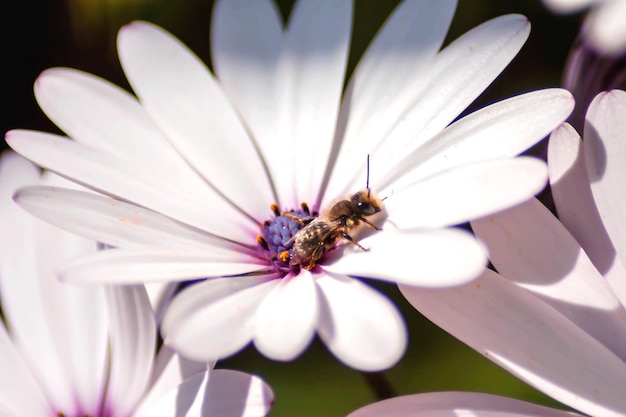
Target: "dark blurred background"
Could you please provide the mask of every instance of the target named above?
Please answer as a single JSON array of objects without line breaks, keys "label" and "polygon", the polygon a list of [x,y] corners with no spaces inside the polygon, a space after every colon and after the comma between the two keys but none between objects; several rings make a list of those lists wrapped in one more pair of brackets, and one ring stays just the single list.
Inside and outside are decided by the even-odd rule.
[{"label": "dark blurred background", "polygon": [[[168,1],[164,0],[32,0],[5,4],[3,17],[2,92],[3,109],[0,113],[0,129],[5,132],[16,127],[59,132],[41,112],[33,98],[32,83],[42,70],[56,66],[73,67],[96,74],[128,89],[116,57],[115,38],[119,26],[136,19],[148,20],[165,28],[177,36],[210,65],[208,42],[210,17],[213,0]],[[465,390],[490,392],[551,405],[555,403],[509,375],[425,320],[400,297],[396,288],[390,285],[373,284],[395,300],[402,310],[409,326],[410,345],[403,361],[383,374],[399,394],[444,390]],[[493,17],[508,13],[522,13],[530,19],[532,26],[530,38],[518,56],[497,80],[467,111],[528,90],[559,85],[568,51],[577,33],[582,16],[556,16],[547,11],[539,0],[460,0],[448,37],[448,42],[473,27]],[[217,366],[259,373],[271,384],[276,394],[276,405],[270,416],[341,416],[376,399],[362,375],[338,363],[316,340],[303,356],[290,363],[279,363],[266,360],[251,347]],[[352,71],[364,49],[398,2],[394,0],[356,0],[352,47],[348,70]],[[293,4],[293,0],[278,0],[280,9],[287,17]]]}]

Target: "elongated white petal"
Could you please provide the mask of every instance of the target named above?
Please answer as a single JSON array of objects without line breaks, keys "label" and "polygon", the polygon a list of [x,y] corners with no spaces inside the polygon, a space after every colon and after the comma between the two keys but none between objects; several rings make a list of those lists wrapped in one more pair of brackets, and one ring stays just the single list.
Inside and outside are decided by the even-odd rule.
[{"label": "elongated white petal", "polygon": [[514,158],[474,163],[442,172],[434,175],[391,194],[385,201],[385,206],[389,215],[388,220],[402,229],[423,227],[428,228],[444,227],[463,223],[516,205],[531,198],[545,187],[547,180],[547,168],[543,162],[533,158],[520,157]]},{"label": "elongated white petal", "polygon": [[121,29],[118,39],[118,53],[127,78],[146,109],[173,145],[197,172],[238,207],[260,221],[264,219],[268,206],[274,199],[261,161],[252,142],[228,100],[204,64],[173,36],[156,26],[143,22],[135,22]]},{"label": "elongated white petal", "polygon": [[326,167],[335,129],[344,82],[351,31],[353,2],[349,0],[301,0],[296,3],[290,17],[281,56],[281,70],[285,73],[289,94],[283,109],[288,114],[290,124],[286,133],[293,144],[293,158],[297,161],[294,166],[293,178],[295,179],[296,203],[317,197]]},{"label": "elongated white petal", "polygon": [[49,409],[43,394],[26,363],[25,363],[9,337],[3,323],[0,320],[0,415],[12,416],[15,415],[26,415],[36,417],[45,417],[51,415],[52,411]]},{"label": "elongated white petal", "polygon": [[601,219],[622,263],[626,263],[626,224],[623,220],[624,207],[626,203],[626,183],[624,175],[624,161],[626,157],[626,149],[623,145],[626,120],[623,116],[626,112],[626,92],[619,90],[613,90],[609,92],[599,94],[593,101],[588,109],[583,142],[584,155],[592,191]]},{"label": "elongated white petal", "polygon": [[150,389],[142,399],[138,407],[132,415],[141,415],[143,409],[149,409],[155,405],[166,393],[175,388],[187,379],[197,374],[206,372],[212,368],[212,364],[201,362],[191,361],[175,353],[168,346],[161,346],[155,360],[152,377],[149,385]]},{"label": "elongated white petal", "polygon": [[298,275],[285,277],[267,296],[262,302],[258,309],[254,343],[258,350],[268,357],[278,360],[292,360],[301,353],[310,343],[314,335],[319,318],[319,303],[314,278],[310,272],[303,270]]},{"label": "elongated white petal", "polygon": [[199,188],[188,188],[189,184],[182,183],[174,177],[169,177],[166,170],[148,170],[131,159],[119,157],[96,150],[55,135],[29,131],[17,131],[8,132],[5,139],[14,149],[36,163],[61,175],[100,191],[151,209],[177,220],[200,229],[238,241],[245,241],[249,239],[245,230],[246,226],[255,229],[256,225],[247,219],[207,186]]},{"label": "elongated white petal", "polygon": [[[284,139],[280,132],[285,121],[280,110],[286,89],[280,85],[284,79],[280,76],[278,65],[283,37],[282,19],[275,3],[270,0],[260,0],[252,2],[245,0],[220,0],[215,3],[212,15],[211,34],[211,51],[214,70],[223,88],[241,116],[263,155],[277,192],[291,192],[293,167],[291,141]],[[286,196],[278,196],[277,202],[281,207],[287,203]]]},{"label": "elongated white petal", "polygon": [[[491,20],[473,29],[452,43],[439,54],[433,64],[429,65],[429,70],[421,79],[421,89],[416,89],[412,105],[398,116],[398,120],[392,130],[386,133],[385,138],[377,143],[375,148],[366,148],[361,151],[360,160],[348,166],[353,169],[353,176],[343,175],[341,179],[333,179],[329,185],[329,199],[348,192],[353,188],[362,187],[365,168],[365,156],[368,152],[371,156],[371,164],[380,173],[378,179],[389,177],[388,170],[395,171],[396,165],[410,153],[438,133],[455,119],[495,78],[518,52],[528,36],[530,25],[525,17],[518,15],[506,15]],[[332,184],[338,180],[345,188],[335,189]],[[374,189],[378,189],[374,181]]]},{"label": "elongated white petal", "polygon": [[161,327],[164,342],[176,351],[192,360],[205,361],[214,360],[228,356],[239,350],[252,340],[255,330],[256,313],[260,303],[280,281],[273,279],[268,282],[266,277],[235,277],[209,280],[189,287],[176,296],[166,312]]},{"label": "elongated white petal", "polygon": [[254,263],[246,256],[230,251],[219,250],[208,252],[148,249],[144,250],[121,250],[111,249],[80,258],[68,264],[60,274],[60,279],[67,282],[90,283],[94,284],[101,283],[115,284],[146,283],[169,281],[180,281],[203,278],[245,274],[267,269],[267,265],[258,262]]},{"label": "elongated white petal", "polygon": [[156,348],[156,325],[152,309],[144,286],[111,286],[106,288],[110,314],[111,348],[110,371],[107,395],[116,415],[130,415],[144,393],[151,376]]},{"label": "elongated white petal", "polygon": [[401,396],[371,404],[352,412],[348,417],[444,417],[459,416],[460,409],[469,416],[476,417],[571,417],[579,415],[570,412],[546,407],[514,399],[488,394],[469,392],[434,392],[430,393]]},{"label": "elongated white petal", "polygon": [[107,346],[106,312],[101,290],[70,287],[58,284],[55,273],[57,269],[70,258],[96,250],[95,243],[84,240],[42,223],[30,216],[13,203],[11,196],[15,186],[40,182],[38,170],[29,162],[12,153],[6,153],[0,162],[0,225],[3,232],[0,236],[0,292],[4,316],[11,330],[15,342],[20,348],[25,360],[42,387],[51,404],[57,411],[71,414],[77,412],[98,413],[101,396],[104,390],[106,350]]},{"label": "elongated white petal", "polygon": [[548,152],[548,162],[551,191],[560,221],[576,239],[599,271],[609,283],[622,304],[626,306],[626,270],[621,262],[602,222],[592,194],[585,164],[580,137],[569,124],[565,124],[552,133],[549,143]]},{"label": "elongated white petal", "polygon": [[472,222],[473,231],[486,245],[490,254],[490,260],[498,271],[505,277],[530,291],[565,316],[582,329],[598,340],[626,361],[626,311],[614,295],[607,283],[595,268],[580,246],[558,220],[536,199],[522,205],[484,219]]},{"label": "elongated white petal", "polygon": [[366,371],[380,371],[393,366],[401,357],[406,349],[407,339],[405,326],[398,310],[391,301],[370,287],[355,279],[340,275],[326,274],[315,280],[321,292],[321,315],[318,331],[321,338],[329,349],[339,360],[356,369]]},{"label": "elongated white petal", "polygon": [[226,370],[215,370],[215,371],[197,374],[189,378],[165,395],[151,407],[143,408],[133,415],[139,417],[183,415],[189,417],[262,417],[268,413],[274,401],[274,396],[268,385],[258,377],[246,374],[242,372]]},{"label": "elongated white petal", "polygon": [[[524,94],[498,102],[477,111],[457,121],[400,161],[389,173],[386,177],[372,175],[372,187],[379,192],[382,187],[398,187],[447,169],[474,162],[514,157],[537,143],[563,122],[571,112],[574,106],[573,96],[565,89],[545,89]],[[371,164],[375,167],[376,159],[374,154]]]},{"label": "elongated white petal", "polygon": [[589,415],[618,417],[626,413],[626,405],[623,400],[626,394],[626,364],[605,347],[551,307],[524,289],[508,281],[490,270],[486,270],[479,280],[460,287],[434,290],[415,287],[400,286],[401,291],[413,306],[437,325],[531,385],[559,401]]},{"label": "elongated white petal", "polygon": [[194,180],[191,169],[174,150],[135,97],[118,87],[93,75],[72,69],[56,68],[44,71],[38,78],[35,85],[35,93],[38,103],[44,112],[69,136],[81,143],[108,153],[133,158],[138,164],[149,165],[156,169],[167,169],[169,175],[180,175],[187,181]]},{"label": "elongated white petal", "polygon": [[401,231],[388,227],[358,242],[368,251],[347,244],[341,254],[323,266],[324,270],[335,273],[372,278],[396,283],[428,287],[445,287],[463,284],[476,278],[482,271],[487,262],[485,249],[476,239],[467,232],[457,229],[445,229]]},{"label": "elongated white petal", "polygon": [[25,209],[45,221],[90,239],[112,246],[133,249],[151,247],[185,249],[199,251],[226,251],[236,246],[222,239],[217,238],[205,232],[175,221],[170,218],[138,206],[97,194],[61,188],[33,186],[19,189],[14,196],[15,201]]},{"label": "elongated white petal", "polygon": [[[338,131],[344,137],[336,137],[335,148],[341,146],[339,155],[333,170],[333,180],[327,197],[331,199],[342,193],[353,191],[339,188],[348,185],[345,180],[356,173],[364,179],[358,184],[365,184],[365,170],[356,171],[355,167],[363,166],[369,150],[375,147],[413,104],[416,98],[425,88],[423,78],[443,42],[453,16],[457,0],[409,0],[401,3],[387,20],[361,59],[350,80],[341,106]],[[373,166],[373,171],[378,172],[377,168]]]}]

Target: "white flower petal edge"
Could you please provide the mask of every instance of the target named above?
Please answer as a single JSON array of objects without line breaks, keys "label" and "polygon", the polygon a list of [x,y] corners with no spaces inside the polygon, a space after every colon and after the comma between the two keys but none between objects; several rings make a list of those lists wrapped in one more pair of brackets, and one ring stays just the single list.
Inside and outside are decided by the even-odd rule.
[{"label": "white flower petal edge", "polygon": [[142,417],[183,415],[187,417],[249,417],[266,416],[273,403],[273,393],[269,388],[260,378],[240,372],[227,370],[215,370],[209,373],[202,373],[192,376],[170,391],[151,407],[143,408],[136,413],[136,417]]},{"label": "white flower petal edge", "polygon": [[415,95],[405,108],[400,109],[395,119],[396,122],[385,135],[378,136],[378,141],[367,148],[361,147],[359,140],[353,140],[351,145],[343,145],[339,151],[336,163],[325,194],[325,200],[347,193],[358,187],[362,187],[366,161],[358,156],[368,152],[372,159],[372,165],[383,172],[382,176],[386,176],[386,170],[393,169],[406,155],[425,142],[454,120],[495,78],[517,53],[527,38],[530,26],[526,18],[518,15],[508,15],[493,19],[471,30],[440,52],[421,79],[421,88],[408,89]]},{"label": "white flower petal edge", "polygon": [[[106,308],[102,289],[69,288],[58,283],[55,278],[55,270],[67,259],[95,250],[95,243],[69,235],[30,216],[13,203],[10,196],[18,186],[40,182],[38,170],[29,162],[11,152],[3,154],[0,163],[0,227],[3,232],[0,236],[0,291],[4,314],[11,332],[12,338],[48,399],[57,410],[72,412],[78,407],[96,413],[100,405],[99,399],[104,389],[103,371],[106,360]],[[92,314],[84,315],[85,309],[92,309]]]},{"label": "white flower petal edge", "polygon": [[610,349],[621,358],[626,359],[626,311],[616,298],[608,284],[595,268],[580,246],[558,220],[538,200],[531,200],[525,204],[471,223],[475,233],[486,245],[490,255],[490,259],[498,272],[511,281],[531,292]]},{"label": "white flower petal edge", "polygon": [[192,286],[184,290],[174,298],[163,319],[161,330],[165,343],[176,350],[184,351],[186,357],[198,361],[214,360],[234,353],[242,348],[253,339],[256,324],[255,317],[260,302],[281,282],[273,276],[262,277],[236,277],[212,279]]},{"label": "white flower petal edge", "polygon": [[[442,44],[451,22],[456,6],[456,0],[416,0],[401,2],[384,24],[368,47],[355,70],[349,82],[341,105],[336,136],[333,145],[333,155],[342,149],[338,162],[334,163],[334,174],[347,181],[346,174],[352,175],[356,173],[351,170],[353,166],[363,166],[364,161],[359,159],[357,150],[372,149],[398,121],[399,117],[411,107],[424,88],[423,76],[434,59]],[[338,188],[328,191],[327,199],[352,190]],[[351,187],[351,180],[347,182],[339,185]]]},{"label": "white flower petal edge", "polygon": [[401,187],[445,170],[476,162],[515,157],[535,144],[546,136],[567,118],[574,107],[574,99],[566,89],[544,89],[523,94],[497,102],[474,112],[453,123],[427,142],[400,161],[386,176],[372,175],[372,188],[384,193],[390,186]]},{"label": "white flower petal edge", "polygon": [[[530,199],[545,187],[547,180],[547,167],[541,160],[527,157],[511,158],[474,163],[441,172],[403,188],[395,190],[385,199],[385,209],[389,216],[387,221],[402,229],[430,228],[454,226],[516,205]],[[438,196],[438,198],[422,199],[426,195]]]},{"label": "white flower petal edge", "polygon": [[309,271],[303,271],[296,276],[287,276],[267,295],[258,308],[254,341],[255,346],[268,357],[279,360],[292,360],[301,353],[309,344],[313,338],[319,317],[319,303],[315,285],[315,279]]},{"label": "white flower petal edge", "polygon": [[[273,200],[270,184],[261,160],[231,104],[212,75],[201,61],[177,39],[159,27],[145,22],[134,22],[121,29],[118,38],[118,52],[123,69],[131,85],[141,101],[143,106],[176,149],[197,172],[240,209],[259,221],[265,217],[267,201]],[[241,177],[257,181],[241,181]]]},{"label": "white flower petal edge", "polygon": [[[434,323],[526,382],[561,402],[590,415],[618,417],[626,414],[626,406],[623,400],[626,395],[626,364],[601,344],[562,315],[527,291],[517,286],[490,270],[486,270],[481,278],[464,286],[441,290],[431,290],[414,287],[400,286],[401,291],[411,304]],[[541,343],[526,343],[529,341],[541,341]]]},{"label": "white flower petal edge", "polygon": [[6,140],[14,150],[45,168],[93,189],[154,210],[195,227],[238,241],[245,241],[249,234],[246,225],[252,230],[258,226],[227,203],[208,186],[198,188],[167,175],[167,170],[161,169],[154,170],[137,164],[131,159],[109,154],[57,135],[21,130],[14,130],[6,134]]},{"label": "white flower petal edge", "polygon": [[107,283],[118,284],[166,282],[229,276],[251,273],[267,270],[267,265],[253,263],[234,251],[222,253],[209,253],[202,251],[189,251],[170,249],[123,250],[117,249],[112,249],[81,257],[66,265],[59,273],[59,278],[65,282],[86,283],[96,284],[101,283]]},{"label": "white flower petal edge", "polygon": [[576,239],[599,271],[611,286],[622,305],[626,305],[626,282],[623,278],[626,274],[626,270],[621,262],[604,226],[593,197],[585,165],[582,142],[577,132],[567,123],[551,134],[548,150],[548,161],[551,190],[560,221]]},{"label": "white flower petal edge", "polygon": [[74,233],[110,246],[131,249],[160,248],[176,248],[182,250],[204,251],[214,253],[226,253],[235,245],[208,233],[176,221],[171,218],[139,206],[89,192],[48,186],[27,186],[19,189],[14,195],[14,200],[24,209],[45,221]]},{"label": "white flower petal edge", "polygon": [[400,231],[390,227],[358,241],[368,252],[348,244],[338,251],[337,258],[322,266],[323,270],[333,273],[367,277],[392,282],[429,287],[442,287],[458,285],[470,281],[480,274],[487,262],[485,249],[471,234],[459,229],[447,229],[421,230],[415,233]]},{"label": "white flower petal edge", "polygon": [[156,324],[150,302],[144,287],[138,286],[111,286],[107,287],[110,316],[111,346],[109,385],[107,396],[115,407],[114,412],[120,415],[129,415],[142,396],[151,376],[154,352],[156,351]]},{"label": "white flower petal edge", "polygon": [[320,320],[318,331],[321,338],[329,349],[336,357],[349,366],[364,371],[378,371],[392,366],[399,360],[406,349],[407,339],[405,326],[400,314],[395,305],[387,298],[374,289],[353,278],[334,274],[326,274],[315,281],[320,291]]},{"label": "white flower petal edge", "polygon": [[292,181],[289,187],[295,187],[295,207],[299,202],[315,196],[319,192],[324,175],[336,125],[342,93],[352,28],[353,0],[300,0],[295,5],[289,19],[288,27],[284,35],[279,72],[286,83],[285,90],[287,94],[282,113],[290,123],[284,133],[288,135],[284,140],[293,142],[293,152],[291,159],[297,161],[291,174]]},{"label": "white flower petal edge", "polygon": [[459,412],[474,417],[568,417],[581,416],[578,414],[554,409],[514,399],[488,394],[468,392],[436,392],[396,397],[368,405],[349,414],[347,417],[444,417],[459,416]]},{"label": "white flower petal edge", "polygon": [[43,393],[40,389],[34,377],[18,351],[13,344],[7,333],[4,325],[0,320],[0,358],[3,358],[0,362],[0,415],[5,416],[13,416],[21,414],[36,417],[45,417],[50,416],[51,412]]},{"label": "white flower petal edge", "polygon": [[179,355],[166,346],[162,346],[159,351],[155,360],[150,385],[150,391],[146,393],[134,414],[141,414],[142,410],[151,408],[157,402],[168,392],[179,385],[187,379],[199,373],[203,373],[212,370],[214,364],[210,363],[191,361]]},{"label": "white flower petal edge", "polygon": [[626,149],[623,145],[623,134],[626,130],[626,121],[624,117],[626,113],[626,92],[619,90],[614,90],[597,95],[589,107],[586,118],[583,146],[585,161],[593,196],[602,220],[620,259],[624,265],[626,257],[626,224],[623,220],[624,207],[626,203],[626,184],[624,180],[624,161],[626,157]]}]

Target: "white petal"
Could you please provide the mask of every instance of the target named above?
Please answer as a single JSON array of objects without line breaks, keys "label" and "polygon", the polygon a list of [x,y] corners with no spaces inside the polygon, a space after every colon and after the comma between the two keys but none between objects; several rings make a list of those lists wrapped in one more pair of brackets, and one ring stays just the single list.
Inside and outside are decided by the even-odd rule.
[{"label": "white petal", "polygon": [[67,282],[82,283],[104,283],[115,284],[146,283],[169,281],[180,281],[211,277],[217,277],[250,273],[267,269],[267,265],[244,255],[232,251],[222,250],[214,250],[208,252],[169,250],[137,250],[111,249],[88,256],[82,257],[68,264],[60,274],[60,279]]},{"label": "white petal", "polygon": [[238,207],[261,222],[266,216],[268,204],[274,201],[265,170],[252,142],[227,98],[202,62],[174,37],[156,26],[143,22],[135,22],[121,29],[118,39],[118,49],[121,62],[127,77],[144,106],[167,137],[190,165],[222,194],[232,201]]},{"label": "white petal", "polygon": [[613,294],[606,282],[590,261],[579,245],[555,217],[536,199],[522,205],[487,218],[472,222],[473,231],[486,244],[490,254],[490,259],[495,267],[503,276],[530,291],[610,349],[617,355],[626,360],[626,311]]},{"label": "white petal", "polygon": [[626,306],[626,271],[616,252],[604,226],[592,195],[582,150],[582,143],[578,134],[569,124],[564,124],[551,134],[548,149],[548,163],[552,195],[560,221],[576,239],[599,271],[609,283],[622,304]]},{"label": "white petal", "polygon": [[190,169],[175,151],[136,99],[127,92],[108,82],[90,74],[70,69],[55,68],[44,71],[38,78],[35,85],[35,93],[38,103],[45,113],[69,136],[79,142],[108,153],[131,158],[141,164],[148,164],[154,168],[166,169],[169,175],[193,173]]},{"label": "white petal", "polygon": [[166,312],[161,327],[164,342],[179,353],[193,360],[204,361],[216,360],[232,354],[239,350],[252,340],[255,329],[255,316],[260,303],[281,280],[259,277],[238,277],[214,279],[190,286],[176,296]]},{"label": "white petal", "polygon": [[[377,144],[376,148],[362,150],[361,161],[350,166],[354,169],[355,177],[345,176],[340,181],[348,187],[340,191],[331,190],[330,198],[343,194],[358,186],[362,187],[362,178],[365,171],[365,151],[371,155],[371,166],[384,173],[377,175],[378,179],[388,177],[387,171],[393,171],[401,160],[448,125],[488,86],[518,52],[528,35],[531,26],[525,17],[518,15],[507,15],[489,21],[470,31],[452,43],[439,54],[433,64],[429,65],[429,72],[421,77],[422,88],[416,90],[412,106],[403,113],[391,131],[385,134],[385,138]],[[381,188],[374,182],[374,190]]]},{"label": "white petal", "polygon": [[107,291],[107,300],[109,304],[111,340],[109,387],[107,393],[109,403],[113,409],[113,415],[129,415],[146,391],[151,374],[156,348],[156,325],[150,303],[144,286],[108,286]]},{"label": "white petal", "polygon": [[0,322],[0,415],[7,416],[24,415],[36,417],[44,417],[52,415],[52,410],[49,409],[43,394],[39,388],[36,381],[10,339],[2,322]]},{"label": "white petal", "polygon": [[345,276],[324,274],[316,279],[316,283],[321,292],[321,314],[318,332],[321,338],[331,352],[340,360],[349,366],[362,371],[380,371],[392,366],[403,356],[407,343],[406,328],[399,312],[390,300],[375,290],[357,280]]},{"label": "white petal", "polygon": [[626,129],[626,120],[623,116],[626,112],[626,92],[618,90],[613,90],[609,92],[599,94],[592,102],[587,113],[587,120],[585,127],[583,146],[587,171],[591,185],[591,189],[601,218],[622,263],[626,263],[626,224],[623,220],[624,206],[626,202],[626,172],[623,167],[626,159],[626,149],[623,145]]},{"label": "white petal", "polygon": [[[565,89],[546,89],[516,96],[496,103],[479,110],[457,121],[400,161],[389,173],[386,177],[372,175],[372,188],[380,192],[381,187],[399,187],[443,170],[474,162],[513,157],[531,147],[547,135],[567,118],[574,106],[573,96]],[[376,163],[376,154],[372,158],[372,165]]]},{"label": "white petal", "polygon": [[590,12],[586,23],[589,30],[587,34],[587,38],[592,46],[593,46],[602,54],[609,54],[617,56],[625,51],[626,47],[626,25],[624,25],[624,17],[626,14],[626,2],[619,0],[615,1],[606,1],[601,5]]},{"label": "white petal", "polygon": [[390,226],[360,241],[361,245],[368,250],[364,251],[347,243],[341,252],[337,250],[336,260],[333,251],[329,263],[323,265],[323,269],[330,272],[378,279],[386,281],[429,287],[445,287],[463,284],[477,277],[482,271],[487,262],[485,249],[472,235],[459,229],[416,230],[412,232],[396,230]]},{"label": "white petal", "polygon": [[469,392],[433,392],[429,393],[401,396],[378,402],[361,408],[348,415],[348,417],[438,417],[532,417],[573,417],[579,415],[570,412],[546,407],[514,399],[488,394]]},{"label": "white petal", "polygon": [[400,286],[401,291],[414,307],[437,325],[531,385],[553,398],[586,414],[600,416],[622,416],[626,411],[626,364],[602,345],[556,311],[525,290],[506,280],[487,269],[481,279],[464,286],[440,290],[423,289],[416,287]]},{"label": "white petal", "polygon": [[93,189],[148,208],[203,230],[235,240],[247,240],[245,229],[246,224],[253,230],[258,228],[207,186],[198,188],[167,175],[167,170],[151,170],[131,159],[120,157],[90,148],[70,140],[55,135],[29,131],[14,130],[6,134],[6,140],[15,150],[41,166]]},{"label": "white petal", "polygon": [[14,196],[15,201],[28,211],[47,222],[85,237],[112,246],[133,249],[150,247],[193,250],[198,251],[223,251],[241,247],[147,209],[108,197],[82,191],[51,187],[26,187],[20,189]]},{"label": "white petal", "polygon": [[134,411],[133,416],[141,415],[145,409],[149,409],[155,405],[167,392],[175,388],[185,380],[199,373],[203,373],[211,369],[211,364],[200,362],[192,361],[182,357],[174,352],[168,346],[161,346],[154,364],[154,372],[151,380],[149,392],[143,398],[138,408]]},{"label": "white petal", "polygon": [[516,158],[479,162],[444,171],[392,193],[385,201],[385,207],[389,215],[388,220],[403,229],[424,227],[429,228],[445,227],[463,223],[516,205],[531,198],[545,187],[547,179],[547,168],[543,162],[535,158],[520,157]]},{"label": "white petal", "polygon": [[257,349],[269,358],[286,361],[294,359],[309,345],[314,335],[319,317],[319,304],[313,275],[308,271],[304,270],[295,276],[288,275],[268,294],[259,307],[254,342]]},{"label": "white petal", "polygon": [[281,56],[281,63],[289,93],[282,110],[288,113],[290,123],[285,133],[289,136],[285,140],[293,141],[293,158],[297,161],[292,174],[295,181],[296,203],[317,197],[326,167],[335,129],[343,87],[351,32],[353,3],[349,0],[300,0],[295,5],[291,13]]},{"label": "white petal", "polygon": [[[291,139],[285,142],[279,133],[284,121],[280,109],[280,102],[286,91],[284,86],[280,92],[279,87],[284,80],[280,75],[278,65],[283,35],[282,19],[275,3],[270,0],[259,0],[251,2],[247,0],[222,0],[216,2],[213,10],[211,29],[211,51],[214,70],[224,90],[241,116],[263,155],[277,191],[292,191],[292,158]],[[286,203],[285,196],[279,196],[279,202],[279,207]]]},{"label": "white petal", "polygon": [[0,236],[0,292],[4,316],[11,330],[13,337],[54,408],[59,412],[74,413],[79,409],[86,413],[96,413],[99,409],[105,381],[105,366],[107,342],[106,311],[101,290],[64,286],[57,281],[55,271],[69,259],[78,255],[95,251],[95,244],[63,232],[58,229],[39,222],[11,202],[11,187],[26,183],[39,182],[37,170],[28,162],[13,154],[5,154],[0,164],[1,202],[0,226],[3,232]]},{"label": "white petal", "polygon": [[258,377],[235,371],[223,370],[215,370],[215,371],[198,374],[188,379],[165,395],[152,407],[141,409],[139,413],[133,415],[139,417],[163,416],[210,417],[262,417],[268,413],[274,401],[274,396],[268,385]]},{"label": "white petal", "polygon": [[[339,118],[338,134],[344,131],[343,138],[337,136],[334,147],[341,146],[338,159],[334,167],[333,179],[327,198],[331,198],[353,190],[348,190],[340,188],[348,185],[345,180],[356,173],[364,180],[357,180],[357,184],[365,184],[365,169],[354,169],[364,165],[368,150],[376,146],[411,106],[424,89],[423,78],[443,42],[453,16],[457,0],[411,0],[402,2],[387,20],[366,51],[355,70],[344,95]],[[374,172],[379,170],[373,167]]]}]

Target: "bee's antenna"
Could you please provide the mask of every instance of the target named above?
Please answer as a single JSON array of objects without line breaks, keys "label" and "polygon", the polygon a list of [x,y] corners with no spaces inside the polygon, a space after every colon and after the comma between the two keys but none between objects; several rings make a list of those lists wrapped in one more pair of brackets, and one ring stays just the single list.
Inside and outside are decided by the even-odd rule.
[{"label": "bee's antenna", "polygon": [[369,179],[369,171],[370,173],[369,166],[369,153],[367,156],[367,166],[366,183],[366,187],[368,191],[368,199],[370,196]]}]

